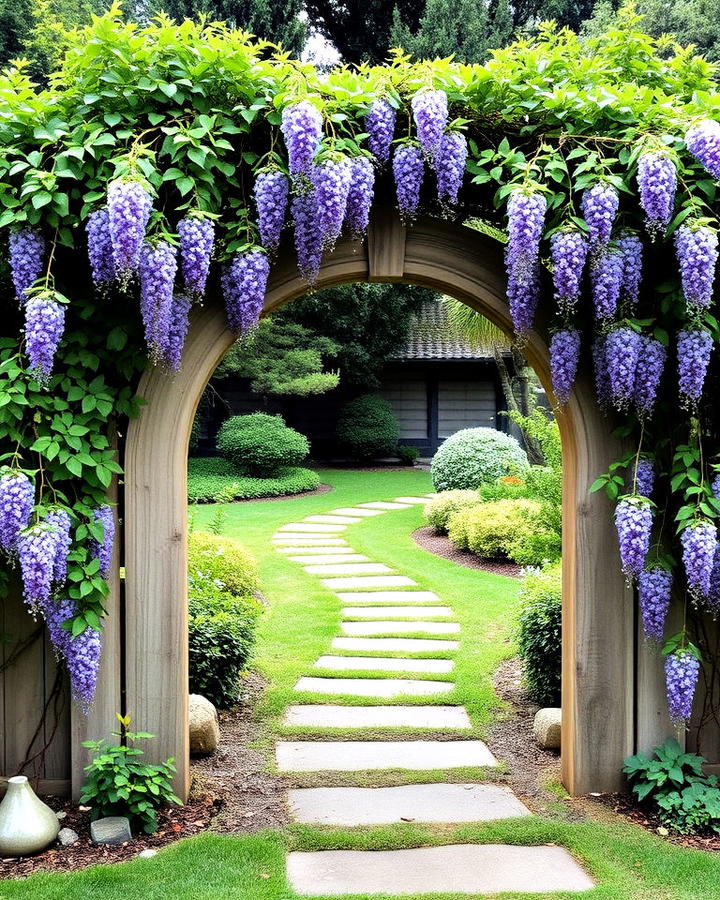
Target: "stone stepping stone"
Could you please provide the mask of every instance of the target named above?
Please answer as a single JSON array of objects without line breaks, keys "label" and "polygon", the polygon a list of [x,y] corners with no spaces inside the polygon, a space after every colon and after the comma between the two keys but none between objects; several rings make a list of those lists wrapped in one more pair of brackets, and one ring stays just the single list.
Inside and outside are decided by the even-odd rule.
[{"label": "stone stepping stone", "polygon": [[383,501],[375,501],[373,502],[358,504],[359,508],[383,510],[388,510],[405,509],[410,508],[411,504],[393,502]]},{"label": "stone stepping stone", "polygon": [[319,704],[290,705],[282,723],[286,726],[319,727],[324,728],[348,728],[405,727],[423,729],[471,729],[471,723],[465,708],[460,706],[404,706],[400,705],[350,706],[342,706]]},{"label": "stone stepping stone", "polygon": [[[304,555],[287,557],[293,562],[306,564],[355,563],[368,562],[370,561],[368,557],[360,554],[346,553],[342,555],[321,554],[313,555],[305,555]],[[301,552],[303,548],[295,548]]]},{"label": "stone stepping stone", "polygon": [[496,844],[454,845],[385,851],[350,851],[336,850],[311,852],[297,851],[289,853],[287,859],[287,875],[291,888],[302,896],[326,896],[379,894],[392,896],[435,893],[485,895],[507,892],[547,893],[555,891],[578,892],[590,890],[596,885],[565,848],[554,846],[516,846]]},{"label": "stone stepping stone", "polygon": [[361,517],[353,517],[345,515],[339,515],[324,514],[320,515],[311,515],[304,518],[303,522],[315,523],[338,524],[355,524],[362,521]]},{"label": "stone stepping stone", "polygon": [[448,692],[454,688],[454,683],[431,680],[419,680],[395,678],[386,679],[374,678],[341,678],[301,677],[293,689],[298,692],[308,691],[315,693],[383,698],[387,699],[403,696],[432,696]]},{"label": "stone stepping stone", "polygon": [[441,598],[431,591],[381,591],[363,592],[338,593],[338,597],[345,603],[392,604],[404,603],[413,604],[421,603],[442,604]]},{"label": "stone stepping stone", "polygon": [[343,545],[347,546],[347,541],[342,538],[334,537],[330,535],[322,536],[312,533],[285,533],[287,534],[276,533],[272,539],[273,543],[283,545],[292,545],[305,544],[319,546],[339,546]]},{"label": "stone stepping stone", "polygon": [[413,504],[420,504],[425,505],[428,501],[428,497],[395,497],[396,502],[410,505]]},{"label": "stone stepping stone", "polygon": [[276,547],[278,552],[289,555],[294,554],[340,555],[354,553],[353,549],[342,538],[332,542],[344,546],[328,546],[324,543],[317,545],[311,544],[307,546],[300,545],[298,546],[286,546],[284,545]]},{"label": "stone stepping stone", "polygon": [[345,617],[354,617],[371,619],[396,616],[401,617],[415,615],[426,617],[448,617],[453,615],[453,611],[449,607],[441,606],[408,606],[394,607],[390,606],[370,607],[366,606],[356,607],[344,607],[341,614]]},{"label": "stone stepping stone", "polygon": [[365,651],[406,652],[433,652],[459,649],[459,641],[440,639],[406,638],[372,638],[338,637],[332,640],[332,649],[341,650]]},{"label": "stone stepping stone", "polygon": [[345,670],[388,671],[445,674],[451,672],[454,667],[454,661],[447,659],[411,659],[339,656],[324,655],[320,657],[315,663],[313,667],[341,671]]},{"label": "stone stepping stone", "polygon": [[358,507],[346,507],[335,509],[330,511],[329,515],[342,515],[356,517],[367,518],[381,514],[385,510],[377,509],[372,509],[362,508],[363,505],[359,504]]},{"label": "stone stepping stone", "polygon": [[374,574],[389,573],[393,571],[390,567],[381,563],[367,562],[369,563],[341,564],[330,564],[308,565],[304,569],[308,574],[323,575],[369,575]]},{"label": "stone stepping stone", "polygon": [[357,576],[330,578],[323,580],[323,584],[327,587],[334,590],[349,590],[356,589],[361,590],[365,588],[386,587],[417,586],[415,582],[407,576],[393,575],[380,575],[376,576]]},{"label": "stone stepping stone", "polygon": [[392,824],[408,821],[423,823],[456,823],[490,821],[532,815],[508,787],[485,784],[427,784],[380,788],[315,788],[290,790],[288,795],[290,808],[295,821],[312,824],[349,826]]},{"label": "stone stepping stone", "polygon": [[298,523],[289,523],[278,528],[279,533],[292,532],[314,533],[314,532],[331,534],[347,530],[347,525],[341,524],[318,524],[306,522],[300,522]]},{"label": "stone stepping stone", "polygon": [[472,766],[496,767],[498,762],[483,742],[478,740],[456,741],[286,741],[279,741],[276,745],[276,759],[279,770],[291,772],[384,770],[389,769],[419,770],[444,769]]},{"label": "stone stepping stone", "polygon": [[369,636],[383,634],[413,634],[417,633],[436,634],[444,634],[457,633],[461,630],[458,623],[438,622],[403,621],[381,621],[367,622],[341,622],[341,629],[344,634],[356,636]]}]

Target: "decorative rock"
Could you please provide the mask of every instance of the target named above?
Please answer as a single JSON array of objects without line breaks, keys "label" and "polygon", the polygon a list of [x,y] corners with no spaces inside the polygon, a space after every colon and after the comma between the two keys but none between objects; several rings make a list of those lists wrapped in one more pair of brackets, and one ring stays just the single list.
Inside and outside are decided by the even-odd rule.
[{"label": "decorative rock", "polygon": [[138,859],[147,859],[155,857],[158,853],[158,849],[147,848],[138,853]]},{"label": "decorative rock", "polygon": [[545,708],[539,710],[535,716],[533,726],[534,735],[540,749],[559,749],[561,742],[561,708]]},{"label": "decorative rock", "polygon": [[65,827],[60,830],[58,834],[58,841],[63,846],[70,846],[79,840],[79,835],[72,829]]},{"label": "decorative rock", "polygon": [[57,811],[56,814],[57,819],[61,821],[67,817],[67,812],[65,811]]},{"label": "decorative rock", "polygon": [[92,841],[96,844],[119,845],[133,840],[128,818],[121,816],[112,816],[98,819],[92,822],[90,827],[91,837]]},{"label": "decorative rock", "polygon": [[197,755],[207,755],[213,753],[218,748],[220,734],[217,713],[213,704],[208,700],[200,695],[191,694],[189,701],[190,753]]}]

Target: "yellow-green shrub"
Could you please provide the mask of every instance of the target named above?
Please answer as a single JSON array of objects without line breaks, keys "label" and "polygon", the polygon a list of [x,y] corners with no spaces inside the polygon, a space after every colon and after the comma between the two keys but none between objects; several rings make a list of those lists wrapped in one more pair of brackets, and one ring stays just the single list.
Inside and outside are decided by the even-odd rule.
[{"label": "yellow-green shrub", "polygon": [[231,539],[203,532],[192,532],[189,537],[188,560],[188,571],[191,578],[199,574],[204,575],[221,584],[222,589],[235,596],[246,596],[258,590],[259,584],[256,563],[246,550],[237,542]]},{"label": "yellow-green shrub", "polygon": [[451,542],[461,549],[468,549],[481,556],[491,558],[504,557],[515,559],[513,552],[516,545],[524,538],[533,527],[541,506],[537,501],[526,499],[510,500],[506,499],[484,503],[458,511],[451,516],[448,525],[448,532]]},{"label": "yellow-green shrub", "polygon": [[459,510],[478,505],[481,501],[478,492],[473,490],[452,490],[442,492],[436,497],[430,500],[424,507],[424,514],[425,522],[440,534],[446,534],[450,517]]}]

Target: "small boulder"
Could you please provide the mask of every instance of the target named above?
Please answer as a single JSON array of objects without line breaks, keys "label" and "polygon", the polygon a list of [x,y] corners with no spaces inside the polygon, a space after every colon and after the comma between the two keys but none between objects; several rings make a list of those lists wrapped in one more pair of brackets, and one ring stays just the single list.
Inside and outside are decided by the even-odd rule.
[{"label": "small boulder", "polygon": [[194,755],[208,755],[214,753],[218,746],[220,736],[217,712],[213,704],[203,696],[191,694],[189,700],[190,753]]},{"label": "small boulder", "polygon": [[559,749],[561,742],[561,708],[545,708],[539,710],[535,715],[533,727],[534,735],[538,745],[542,749]]},{"label": "small boulder", "polygon": [[70,846],[79,840],[79,835],[73,830],[67,827],[60,829],[58,836],[58,841],[63,846]]},{"label": "small boulder", "polygon": [[92,841],[96,844],[118,845],[131,841],[132,837],[128,818],[120,816],[111,816],[98,819],[92,822],[90,827],[91,837]]}]

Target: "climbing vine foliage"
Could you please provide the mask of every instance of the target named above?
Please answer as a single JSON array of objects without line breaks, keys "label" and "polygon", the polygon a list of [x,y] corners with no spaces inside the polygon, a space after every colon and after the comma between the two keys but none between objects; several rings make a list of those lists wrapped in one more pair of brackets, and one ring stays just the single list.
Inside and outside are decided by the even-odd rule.
[{"label": "climbing vine foliage", "polygon": [[137,412],[136,381],[146,364],[161,366],[170,378],[180,367],[191,307],[211,295],[224,299],[229,328],[241,334],[256,324],[276,252],[295,252],[300,273],[312,287],[322,259],[342,236],[362,241],[376,196],[394,197],[401,217],[440,216],[505,235],[509,309],[520,343],[534,326],[539,304],[549,322],[552,374],[559,414],[573,399],[577,371],[594,372],[598,402],[633,450],[595,482],[614,499],[622,568],[638,586],[642,618],[649,638],[665,643],[670,710],[679,722],[688,717],[702,653],[686,628],[668,638],[664,625],[672,593],[696,610],[720,609],[720,553],[716,554],[720,491],[717,416],[707,398],[717,394],[720,329],[715,313],[720,163],[720,107],[715,68],[689,50],[647,37],[630,8],[621,13],[620,28],[590,41],[545,25],[537,37],[496,52],[485,66],[413,61],[397,52],[385,67],[338,68],[326,74],[224,25],[158,20],[143,28],[124,22],[116,7],[77,35],[48,88],[39,90],[19,68],[0,76],[0,227],[6,236],[0,378],[0,542],[6,572],[18,567],[29,610],[44,619],[80,702],[90,703],[97,673],[106,579],[112,575],[115,516],[107,494],[116,475],[125,421]]}]

